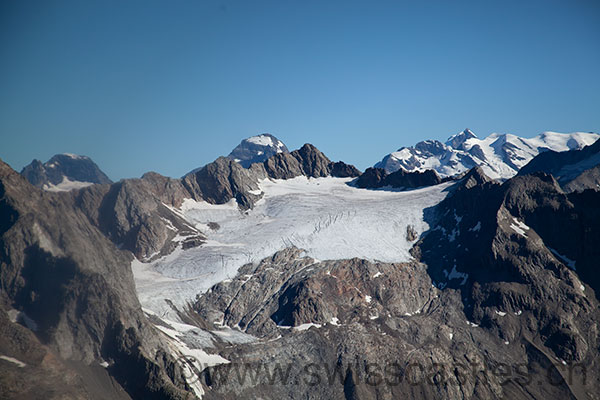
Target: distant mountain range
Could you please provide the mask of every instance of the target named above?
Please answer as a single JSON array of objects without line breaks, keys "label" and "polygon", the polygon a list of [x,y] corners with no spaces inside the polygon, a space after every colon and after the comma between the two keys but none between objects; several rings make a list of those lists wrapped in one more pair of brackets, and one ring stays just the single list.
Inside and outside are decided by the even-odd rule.
[{"label": "distant mountain range", "polygon": [[487,175],[494,179],[507,179],[517,174],[519,170],[538,154],[548,150],[563,151],[580,149],[595,142],[600,136],[595,133],[574,133],[566,134],[551,132],[545,132],[533,138],[523,138],[509,134],[492,134],[483,139],[479,139],[471,130],[467,129],[449,138],[445,143],[434,140],[427,140],[410,147],[403,147],[385,156],[375,167],[384,169],[388,172],[394,172],[400,169],[411,172],[417,171],[434,170],[442,177],[457,175],[479,165]]},{"label": "distant mountain range", "polygon": [[[365,177],[361,183],[369,187],[376,185],[384,185],[383,176],[402,170],[406,172],[424,172],[430,170],[434,171],[442,178],[457,176],[479,165],[486,175],[493,179],[507,179],[514,176],[537,155],[546,152],[554,153],[581,149],[596,142],[600,134],[579,132],[567,134],[551,132],[545,132],[533,138],[523,138],[508,134],[493,134],[480,140],[471,130],[467,129],[452,136],[444,143],[434,140],[427,140],[410,147],[404,147],[387,155],[373,167],[385,170],[385,173],[378,173],[382,178],[381,182],[367,182]],[[20,172],[35,186],[50,191],[66,191],[91,185],[97,183],[111,183],[111,181],[89,157],[70,154],[57,154],[44,164],[35,159]],[[266,133],[244,139],[227,157],[248,169],[252,164],[263,163],[273,156],[290,153],[285,144],[273,135]],[[400,185],[407,179],[395,180],[388,178],[386,182],[395,182]],[[421,179],[408,176],[412,183]],[[373,172],[369,170],[369,176],[373,176]],[[191,172],[200,171],[200,167]]]}]

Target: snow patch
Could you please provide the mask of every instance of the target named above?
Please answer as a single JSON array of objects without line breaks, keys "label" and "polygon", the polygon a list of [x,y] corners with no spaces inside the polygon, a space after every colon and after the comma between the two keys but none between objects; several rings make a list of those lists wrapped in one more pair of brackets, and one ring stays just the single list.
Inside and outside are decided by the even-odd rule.
[{"label": "snow patch", "polygon": [[306,323],[293,327],[294,330],[298,331],[302,331],[307,330],[312,327],[319,328],[323,325],[315,323],[310,322],[312,323]]},{"label": "snow patch", "polygon": [[527,236],[525,232],[529,230],[531,228],[527,226],[527,225],[520,221],[515,218],[513,218],[514,223],[511,223],[510,227],[518,234],[526,238],[527,238]]},{"label": "snow patch", "polygon": [[0,355],[0,359],[10,362],[17,365],[20,368],[22,368],[28,365],[19,360],[15,358],[3,355]]},{"label": "snow patch", "polygon": [[54,185],[50,183],[43,185],[43,189],[47,191],[53,192],[72,191],[70,190],[80,189],[94,184],[91,182],[71,181],[65,176],[63,176],[63,180],[58,184]]},{"label": "snow patch", "polygon": [[247,142],[262,146],[275,147],[271,137],[266,135],[257,135],[246,139]]}]

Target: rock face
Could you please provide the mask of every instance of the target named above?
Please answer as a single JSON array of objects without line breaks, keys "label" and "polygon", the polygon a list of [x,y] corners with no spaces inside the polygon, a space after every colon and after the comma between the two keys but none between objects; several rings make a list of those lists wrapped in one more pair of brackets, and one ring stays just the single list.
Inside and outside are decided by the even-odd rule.
[{"label": "rock face", "polygon": [[[186,386],[178,366],[167,352],[155,329],[147,323],[138,303],[130,267],[131,254],[117,249],[74,203],[74,197],[67,193],[48,193],[35,188],[4,163],[0,163],[0,263],[1,306],[0,319],[12,321],[1,326],[5,333],[0,338],[3,353],[28,365],[19,371],[2,375],[2,398],[21,398],[36,388],[36,381],[20,385],[26,372],[40,378],[40,390],[46,385],[49,397],[56,393],[57,398],[105,397],[184,398]],[[97,385],[100,381],[108,385],[103,395]],[[106,368],[99,366],[106,361]]]},{"label": "rock face", "polygon": [[320,151],[314,146],[310,144],[306,144],[299,149],[287,154],[277,154],[264,162],[264,169],[269,177],[275,179],[290,179],[302,175],[313,178],[331,176],[338,177],[355,177],[361,173],[353,166],[340,162],[332,162]]},{"label": "rock face", "polygon": [[384,169],[378,168],[369,168],[361,175],[360,175],[356,182],[357,187],[364,188],[380,188],[384,187],[403,188],[417,188],[439,184],[443,181],[434,170],[427,170],[423,172],[407,172],[401,169],[388,175]]},{"label": "rock face", "polygon": [[276,154],[289,152],[284,143],[271,134],[266,133],[245,139],[235,148],[232,151],[227,157],[239,163],[244,167],[247,168],[254,163],[261,163]]},{"label": "rock face", "polygon": [[329,176],[340,177],[355,177],[361,173],[354,166],[339,162],[332,162],[324,154],[311,144],[306,144],[301,148],[290,153],[284,152],[277,153],[261,163],[254,163],[248,168],[244,168],[238,163],[227,158],[222,157],[198,170],[193,171],[182,178],[183,185],[193,198],[215,204],[223,204],[235,198],[242,209],[250,209],[261,196],[258,184],[259,180],[268,178],[275,179],[289,179],[300,176],[304,176],[316,178]]},{"label": "rock face", "polygon": [[[577,278],[564,271],[560,278],[572,280],[561,283],[554,271],[540,273],[547,266],[529,266],[531,274],[540,274],[536,282],[510,279],[503,275],[495,281],[469,285],[457,290],[433,285],[426,265],[416,262],[401,264],[376,263],[358,259],[331,261],[319,261],[303,256],[299,249],[289,248],[255,265],[245,265],[234,279],[216,285],[198,299],[194,307],[205,326],[234,326],[259,338],[258,342],[225,347],[219,352],[232,363],[208,368],[198,375],[202,384],[211,388],[205,395],[207,399],[252,398],[263,396],[282,398],[352,398],[369,399],[392,398],[543,398],[576,397],[586,393],[598,393],[598,378],[590,378],[597,370],[597,332],[593,326],[598,317],[598,302],[593,296],[587,297],[573,288]],[[569,380],[567,369],[556,357],[578,366]],[[548,293],[537,293],[541,288],[535,285],[552,278]],[[539,321],[544,330],[540,336],[535,330]],[[586,378],[582,374],[582,365],[589,366]],[[527,294],[543,298],[526,301]],[[254,379],[240,379],[251,372]],[[538,379],[549,383],[532,385]],[[561,311],[549,311],[558,306]]]},{"label": "rock face", "polygon": [[21,171],[21,174],[33,185],[39,188],[52,191],[66,191],[91,185],[92,184],[107,184],[112,182],[89,157],[70,154],[59,154],[54,156],[48,161],[42,164],[39,160],[34,160]]},{"label": "rock face", "polygon": [[[472,186],[459,186],[454,194],[441,203],[436,212],[440,216],[435,229],[422,239],[415,252],[428,266],[428,271],[439,288],[451,287],[461,292],[465,306],[465,313],[469,320],[490,331],[509,342],[528,340],[550,358],[557,358],[569,363],[584,363],[595,368],[598,364],[598,332],[596,326],[599,317],[597,295],[600,283],[596,273],[598,249],[590,243],[600,239],[600,227],[597,208],[591,205],[600,200],[600,193],[589,191],[579,194],[566,195],[553,177],[544,173],[514,178],[501,185],[489,182]],[[586,391],[598,393],[598,382],[595,378]],[[582,387],[571,387],[574,394],[581,393]]]},{"label": "rock face", "polygon": [[246,169],[236,162],[224,157],[221,157],[197,171],[188,174],[182,178],[184,187],[191,193],[194,199],[202,199],[213,204],[222,204],[227,202],[232,199],[236,199],[245,209],[250,208],[259,197],[250,193],[259,190],[258,184],[258,180],[265,177],[265,173],[258,168]]},{"label": "rock face", "polygon": [[433,169],[442,177],[447,177],[457,175],[477,166],[481,166],[486,174],[494,179],[507,179],[513,176],[536,155],[549,150],[560,151],[575,149],[580,149],[595,142],[600,136],[594,133],[577,133],[565,134],[550,132],[543,133],[533,138],[521,138],[517,136],[508,134],[493,134],[483,139],[478,139],[472,131],[468,129],[453,136],[444,143],[434,140],[427,140],[410,147],[404,147],[384,157],[375,167],[382,168],[391,173],[401,169],[411,172]]},{"label": "rock face", "polygon": [[598,189],[600,182],[600,141],[597,141],[593,144],[580,149],[563,152],[548,151],[537,156],[533,159],[518,172],[520,176],[531,174],[537,172],[542,172],[553,175],[564,189],[570,192],[575,191],[582,191],[586,189]]},{"label": "rock face", "polygon": [[147,261],[170,253],[181,243],[184,248],[194,247],[203,243],[205,238],[203,234],[183,219],[173,208],[181,206],[183,199],[191,197],[181,181],[164,177],[156,173],[147,173],[140,179],[123,180],[112,185],[96,185],[73,193],[75,204],[88,216],[89,220],[120,248],[131,251],[138,259]]}]

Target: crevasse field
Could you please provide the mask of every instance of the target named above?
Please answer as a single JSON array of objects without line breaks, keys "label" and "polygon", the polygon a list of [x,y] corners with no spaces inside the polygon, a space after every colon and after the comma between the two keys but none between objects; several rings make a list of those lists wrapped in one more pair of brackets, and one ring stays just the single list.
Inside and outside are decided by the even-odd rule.
[{"label": "crevasse field", "polygon": [[[348,184],[352,178],[314,178],[298,177],[290,180],[263,180],[260,185],[264,195],[251,211],[241,212],[235,200],[223,205],[214,205],[187,199],[177,212],[207,235],[208,241],[203,246],[183,251],[180,247],[171,254],[151,263],[145,263],[135,260],[132,265],[139,298],[143,307],[169,319],[177,320],[167,303],[166,298],[180,308],[216,283],[233,277],[242,265],[260,260],[292,245],[305,250],[307,255],[318,260],[351,258],[356,257],[387,262],[404,262],[411,258],[409,250],[414,243],[406,239],[407,226],[411,225],[419,235],[429,228],[424,218],[424,210],[438,203],[446,197],[450,183],[408,191],[358,189]],[[208,228],[211,221],[221,227],[216,230]]]}]

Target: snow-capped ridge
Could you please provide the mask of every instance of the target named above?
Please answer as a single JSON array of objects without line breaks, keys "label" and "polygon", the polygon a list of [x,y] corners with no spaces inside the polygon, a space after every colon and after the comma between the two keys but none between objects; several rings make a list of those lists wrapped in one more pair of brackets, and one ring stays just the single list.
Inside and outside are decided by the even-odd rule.
[{"label": "snow-capped ridge", "polygon": [[401,148],[397,151],[387,155],[374,167],[382,168],[391,173],[401,169],[411,172],[433,169],[442,177],[457,175],[479,165],[491,179],[507,179],[512,177],[525,165],[537,155],[547,150],[564,151],[575,149],[580,149],[595,142],[600,136],[595,133],[576,132],[567,134],[548,131],[532,138],[524,138],[511,134],[505,134],[493,133],[480,140],[469,128],[451,137],[444,143],[436,140],[421,141],[413,146]]}]

